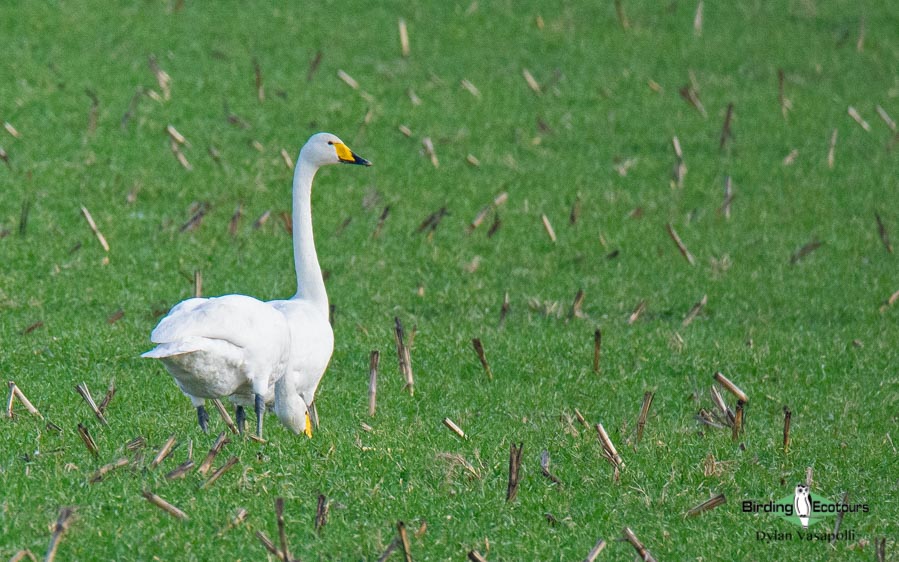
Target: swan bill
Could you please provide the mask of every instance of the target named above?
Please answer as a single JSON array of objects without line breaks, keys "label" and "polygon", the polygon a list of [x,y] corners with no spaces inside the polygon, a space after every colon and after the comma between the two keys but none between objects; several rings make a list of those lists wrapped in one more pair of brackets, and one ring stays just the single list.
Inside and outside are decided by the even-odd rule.
[{"label": "swan bill", "polygon": [[304,431],[304,433],[308,438],[312,438],[312,424],[311,419],[308,412],[307,412],[305,416],[306,418],[306,425]]},{"label": "swan bill", "polygon": [[338,159],[343,163],[369,166],[373,165],[370,162],[351,151],[345,144],[339,143],[334,143],[334,147],[337,153]]}]

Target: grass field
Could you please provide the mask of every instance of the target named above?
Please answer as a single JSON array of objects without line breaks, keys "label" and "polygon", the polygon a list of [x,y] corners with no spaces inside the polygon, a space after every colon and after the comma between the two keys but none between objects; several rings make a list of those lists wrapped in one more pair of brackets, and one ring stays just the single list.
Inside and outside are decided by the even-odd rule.
[{"label": "grass field", "polygon": [[[899,289],[897,262],[877,230],[899,241],[899,144],[877,108],[899,120],[899,3],[811,0],[704,4],[699,33],[696,2],[621,2],[629,26],[624,29],[612,2],[430,2],[198,3],[65,1],[12,3],[0,21],[0,119],[13,127],[0,133],[0,350],[0,376],[15,382],[46,418],[38,420],[16,402],[14,419],[0,419],[0,560],[26,549],[42,557],[61,506],[77,508],[57,551],[59,560],[258,560],[267,555],[255,532],[278,538],[273,499],[283,497],[290,552],[299,559],[379,559],[405,521],[414,560],[463,560],[472,549],[492,560],[582,560],[600,537],[609,543],[598,559],[631,560],[636,550],[619,539],[627,525],[658,560],[875,559],[875,539],[886,537],[886,557],[897,557],[899,470],[899,306],[885,302]],[[291,435],[269,417],[265,444],[234,437],[215,461],[216,468],[235,455],[239,463],[209,488],[195,471],[176,481],[164,475],[192,455],[199,462],[225,426],[213,410],[210,435],[200,433],[193,408],[158,363],[140,359],[159,314],[194,292],[193,272],[201,271],[203,295],[242,293],[269,300],[294,294],[292,251],[280,214],[289,211],[291,173],[279,152],[294,158],[311,132],[333,131],[375,167],[330,167],[318,175],[313,199],[318,251],[334,310],[335,352],[316,399],[321,424],[312,440]],[[782,499],[806,478],[812,468],[812,493],[871,506],[842,520],[846,540],[757,540],[757,534],[800,529],[770,514],[742,514],[741,502]],[[742,436],[697,422],[699,409],[714,410],[709,390],[719,370],[749,394]],[[394,347],[393,317],[400,318],[413,341],[414,396],[404,390]],[[73,388],[84,381],[99,401],[112,378],[117,388],[103,427]],[[381,350],[377,414],[368,416],[369,351]],[[624,461],[618,481],[592,426],[602,422]],[[509,448],[523,442],[519,493],[508,503]],[[142,490],[154,492],[189,514],[179,521],[145,501]],[[186,137],[187,171],[170,150],[169,123]],[[509,197],[470,234],[468,223],[502,191]],[[635,434],[643,394],[655,393],[641,442]],[[721,492],[728,503],[687,519],[688,509]],[[444,206],[448,212],[431,235],[415,232],[424,219]],[[677,136],[686,168],[681,187],[671,186]],[[177,439],[175,451],[155,470],[149,463],[171,434]],[[111,248],[105,253],[80,212],[88,208]],[[95,470],[124,456],[130,463],[90,485]],[[316,533],[314,522],[319,493],[330,503],[327,523]],[[488,380],[471,346],[480,337],[494,376]],[[151,56],[171,78],[169,100],[148,63]],[[696,260],[690,266],[665,230],[674,228]],[[792,410],[791,446],[783,451],[783,406]],[[602,329],[601,372],[593,373],[594,330]],[[100,449],[93,457],[75,429],[85,424]],[[398,19],[408,23],[410,55],[401,56]],[[540,474],[543,449],[561,486]],[[729,218],[722,210],[726,177],[733,183]],[[705,294],[707,303],[688,327],[682,321]],[[423,152],[422,138],[432,139],[439,167]],[[183,229],[201,203],[209,207],[201,221]],[[441,423],[447,416],[466,432],[462,440]],[[140,435],[148,446],[135,454],[124,445]],[[585,293],[580,315],[569,315],[577,291]],[[239,204],[244,214],[233,236],[228,225]],[[220,533],[241,507],[246,521]],[[337,77],[340,69],[359,82],[357,91]],[[733,103],[728,135],[721,141],[727,107]],[[506,292],[511,306],[503,324],[499,312]],[[556,230],[553,243],[541,223],[543,214]],[[868,124],[867,131],[848,114],[851,105]],[[704,113],[680,94],[692,90]],[[265,91],[260,101],[253,61]],[[529,88],[525,68],[541,89]],[[813,530],[832,530],[833,518]]]}]

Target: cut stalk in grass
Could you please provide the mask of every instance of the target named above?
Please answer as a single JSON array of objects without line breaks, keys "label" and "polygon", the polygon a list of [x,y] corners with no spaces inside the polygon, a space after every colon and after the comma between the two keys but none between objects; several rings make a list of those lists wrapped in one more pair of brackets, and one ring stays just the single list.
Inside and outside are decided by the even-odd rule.
[{"label": "cut stalk in grass", "polygon": [[465,434],[463,430],[449,418],[447,417],[443,419],[443,424],[456,434],[463,439],[465,438]]},{"label": "cut stalk in grass", "polygon": [[13,407],[16,396],[15,391],[15,383],[12,381],[8,381],[9,394],[8,396],[6,410],[6,417],[10,419],[14,417]]},{"label": "cut stalk in grass", "polygon": [[544,213],[541,216],[542,223],[545,230],[550,239],[555,244],[557,240],[555,232],[548,218]]},{"label": "cut stalk in grass", "polygon": [[55,559],[56,553],[63,536],[68,529],[71,520],[74,514],[75,507],[62,507],[56,520],[45,557],[45,562],[51,562]]},{"label": "cut stalk in grass", "polygon": [[488,238],[492,238],[498,231],[502,225],[501,218],[497,212],[494,216],[494,220],[491,226],[488,230],[487,235]]},{"label": "cut stalk in grass", "polygon": [[783,409],[784,415],[783,440],[783,450],[785,454],[789,452],[790,439],[791,419],[792,414],[790,410],[786,405]]},{"label": "cut stalk in grass", "polygon": [[150,466],[151,469],[155,469],[171,452],[176,441],[176,437],[173,433],[164,444],[151,463]]},{"label": "cut stalk in grass", "polygon": [[44,419],[42,415],[26,396],[18,385],[12,381],[9,381],[10,392],[14,394],[16,399],[23,405],[30,414],[38,416],[40,419]]},{"label": "cut stalk in grass", "polygon": [[745,402],[738,399],[734,417],[734,423],[732,429],[732,441],[738,441],[740,436],[743,432],[743,423]]},{"label": "cut stalk in grass", "polygon": [[376,227],[372,235],[372,239],[376,239],[379,237],[384,225],[384,224],[390,213],[390,205],[385,206],[382,212],[379,217]]},{"label": "cut stalk in grass", "polygon": [[31,551],[27,549],[17,551],[8,562],[21,562],[27,558],[32,562],[37,562],[37,558],[35,556]]},{"label": "cut stalk in grass", "polygon": [[684,319],[681,326],[685,327],[689,326],[695,319],[702,310],[707,303],[707,295],[703,295],[703,297],[693,306]]},{"label": "cut stalk in grass", "polygon": [[837,140],[838,134],[838,129],[833,129],[831,137],[828,151],[827,156],[827,160],[828,168],[833,169],[835,162],[835,148]]},{"label": "cut stalk in grass", "polygon": [[351,88],[355,90],[359,90],[359,85],[357,81],[347,73],[340,68],[337,72],[338,78]]},{"label": "cut stalk in grass", "polygon": [[173,154],[178,162],[184,169],[188,171],[192,171],[193,167],[187,159],[183,152],[182,152],[178,143],[173,140],[170,143],[170,148]]},{"label": "cut stalk in grass", "polygon": [[424,137],[421,142],[424,149],[425,153],[429,158],[434,168],[439,168],[439,160],[436,154],[432,139],[429,137]]},{"label": "cut stalk in grass", "polygon": [[81,211],[91,230],[103,248],[105,252],[109,253],[110,248],[105,238],[98,228],[91,214],[85,206],[81,206]]},{"label": "cut stalk in grass", "polygon": [[899,289],[893,293],[891,295],[883,305],[879,309],[881,313],[885,312],[891,307],[899,300]]},{"label": "cut stalk in grass", "polygon": [[329,509],[329,503],[323,494],[319,494],[317,504],[314,526],[316,533],[320,534],[322,529],[327,522]]},{"label": "cut stalk in grass", "polygon": [[527,68],[522,68],[522,74],[529,88],[535,93],[539,95],[542,94],[542,90],[539,84]]},{"label": "cut stalk in grass", "polygon": [[551,472],[549,468],[550,464],[550,458],[548,450],[544,449],[541,453],[540,461],[541,471],[544,476],[553,482],[560,485],[562,484],[561,480],[553,474]]},{"label": "cut stalk in grass", "polygon": [[655,562],[655,559],[645,547],[638,539],[634,533],[628,526],[623,529],[624,539],[634,547],[641,559],[645,562]]},{"label": "cut stalk in grass", "polygon": [[733,199],[732,181],[730,176],[726,176],[725,179],[724,192],[722,204],[719,210],[720,213],[724,215],[725,219],[729,220],[731,216],[731,206]]},{"label": "cut stalk in grass", "polygon": [[646,300],[641,300],[635,307],[628,319],[627,323],[630,325],[634,324],[637,321],[644,311],[646,307]]},{"label": "cut stalk in grass", "polygon": [[569,215],[569,221],[570,225],[575,225],[578,221],[580,216],[581,210],[581,199],[580,194],[577,194],[571,208]]},{"label": "cut stalk in grass", "polygon": [[221,467],[214,471],[212,475],[201,485],[201,489],[205,489],[213,485],[222,475],[233,467],[239,460],[237,456],[231,456]]},{"label": "cut stalk in grass", "polygon": [[810,466],[806,468],[806,483],[807,487],[812,488],[813,482],[813,467]]},{"label": "cut stalk in grass", "polygon": [[513,501],[517,495],[520,478],[521,457],[523,450],[523,441],[517,447],[514,443],[510,445],[509,476],[506,500],[508,502]]},{"label": "cut stalk in grass", "polygon": [[480,161],[477,157],[472,154],[468,153],[466,157],[466,162],[475,168],[480,167]]},{"label": "cut stalk in grass", "polygon": [[136,451],[141,449],[146,446],[146,441],[144,437],[138,436],[125,444],[125,448],[130,451]]},{"label": "cut stalk in grass", "polygon": [[734,424],[734,414],[726,404],[716,386],[712,385],[711,388],[711,396],[714,404],[720,413],[722,417],[727,423],[728,427],[732,427]]},{"label": "cut stalk in grass", "polygon": [[395,537],[393,541],[389,544],[385,550],[377,560],[377,562],[385,562],[393,553],[399,547],[401,542],[399,537]]},{"label": "cut stalk in grass", "polygon": [[[843,511],[838,511],[835,518],[834,526],[832,536],[830,543],[831,546],[835,546],[837,539],[838,534],[840,529],[845,512]],[[848,492],[843,492],[842,497],[841,495],[840,505],[846,505],[848,501]]]},{"label": "cut stalk in grass", "polygon": [[373,350],[370,354],[369,385],[368,390],[369,416],[374,417],[376,409],[377,379],[380,353],[378,350]]},{"label": "cut stalk in grass", "polygon": [[654,393],[649,391],[644,393],[643,401],[641,406],[641,410],[638,418],[636,440],[638,444],[642,439],[643,434],[646,421],[653,399]]},{"label": "cut stalk in grass", "polygon": [[165,475],[165,478],[169,480],[179,479],[185,477],[188,472],[193,468],[195,464],[194,461],[189,459]]},{"label": "cut stalk in grass", "polygon": [[17,139],[21,139],[21,134],[12,124],[8,122],[4,122],[4,129],[12,136]]},{"label": "cut stalk in grass", "polygon": [[403,521],[397,521],[397,527],[399,536],[399,540],[402,547],[405,559],[405,562],[412,562],[411,550],[408,535]]},{"label": "cut stalk in grass", "polygon": [[823,245],[823,243],[816,239],[807,243],[791,255],[790,260],[790,265],[795,265]]},{"label": "cut stalk in grass", "polygon": [[86,426],[81,423],[79,423],[77,427],[77,431],[82,440],[89,451],[94,457],[98,457],[99,451],[98,446],[90,434]]},{"label": "cut stalk in grass", "polygon": [[[28,220],[30,215],[31,201],[30,199],[26,198],[22,203],[20,210],[18,230],[19,236],[24,236],[27,231]],[[4,152],[0,149],[1,154],[0,155],[8,164],[8,160]]]},{"label": "cut stalk in grass", "polygon": [[243,215],[243,206],[241,201],[236,208],[229,222],[229,226],[228,228],[229,234],[233,237],[237,235],[239,224],[241,219]]},{"label": "cut stalk in grass", "polygon": [[408,389],[410,396],[414,395],[414,377],[411,365],[411,355],[409,349],[405,343],[404,330],[401,322],[399,318],[395,316],[395,337],[399,366],[400,370],[404,377],[405,383],[404,389]]},{"label": "cut stalk in grass", "polygon": [[626,30],[630,28],[630,24],[626,15],[623,7],[622,0],[614,0],[614,2],[617,18],[622,28]]},{"label": "cut stalk in grass", "polygon": [[212,400],[212,401],[216,409],[220,415],[224,422],[231,432],[233,434],[239,434],[239,429],[236,425],[228,412],[222,403],[218,398],[212,399]]},{"label": "cut stalk in grass", "polygon": [[671,187],[674,188],[682,189],[684,185],[684,179],[687,172],[687,166],[686,166],[683,153],[678,137],[674,136],[672,139],[672,146],[675,153],[675,163],[672,172],[672,178]]},{"label": "cut stalk in grass", "polygon": [[431,233],[436,230],[442,220],[448,213],[446,206],[444,206],[432,213],[422,221],[416,229],[416,233],[420,233],[427,230]]},{"label": "cut stalk in grass", "polygon": [[407,27],[405,19],[399,18],[398,23],[399,33],[401,49],[401,53],[404,58],[410,57],[410,47]]},{"label": "cut stalk in grass", "polygon": [[584,560],[584,562],[594,562],[599,555],[606,546],[606,541],[602,539],[599,539],[587,555]]},{"label": "cut stalk in grass", "polygon": [[749,398],[744,392],[725,376],[721,372],[717,372],[713,375],[714,380],[720,384],[740,401],[747,403],[749,402]]},{"label": "cut stalk in grass", "polygon": [[2,160],[7,166],[7,167],[11,169],[11,166],[8,153],[1,146],[0,149],[0,160]]},{"label": "cut stalk in grass", "polygon": [[287,540],[285,523],[283,515],[284,501],[282,497],[275,498],[275,512],[277,521],[280,545],[280,554],[284,562],[289,562],[292,558],[290,555]]},{"label": "cut stalk in grass", "polygon": [[508,195],[506,192],[502,192],[494,198],[492,203],[485,206],[481,209],[469,225],[467,231],[469,234],[479,227],[487,216],[491,210],[493,210],[504,203],[508,199]]},{"label": "cut stalk in grass", "polygon": [[479,338],[473,338],[472,342],[474,349],[483,368],[489,380],[493,381],[493,374],[488,362],[487,361],[482,343]]},{"label": "cut stalk in grass", "polygon": [[734,105],[731,101],[727,107],[725,118],[722,128],[719,144],[719,150],[723,150],[728,140],[732,138],[732,132],[731,130]]},{"label": "cut stalk in grass", "polygon": [[171,99],[171,85],[172,81],[171,77],[167,72],[160,68],[155,55],[150,55],[148,59],[148,64],[157,81],[158,86],[162,92],[163,99],[167,101]]},{"label": "cut stalk in grass", "polygon": [[228,524],[219,531],[216,536],[219,537],[223,536],[226,532],[234,528],[243,523],[247,516],[248,512],[245,508],[241,507],[237,509],[234,517],[228,522]]},{"label": "cut stalk in grass", "polygon": [[314,56],[310,61],[309,68],[307,72],[307,82],[311,81],[318,69],[323,57],[323,52],[319,49]]},{"label": "cut stalk in grass", "polygon": [[481,94],[479,90],[472,82],[467,79],[463,78],[460,83],[463,88],[467,91],[473,96],[477,98],[481,98]]},{"label": "cut stalk in grass", "polygon": [[199,474],[205,476],[211,467],[216,457],[226,444],[230,443],[230,439],[226,438],[226,433],[222,432],[218,436],[216,440],[197,470]]},{"label": "cut stalk in grass", "polygon": [[875,212],[875,216],[878,227],[878,233],[884,247],[888,253],[893,254],[893,247],[890,241],[889,236],[887,229],[880,216],[879,213]]},{"label": "cut stalk in grass", "polygon": [[581,309],[585,296],[583,289],[579,289],[574,298],[569,315],[570,318],[582,318],[586,317],[586,316]]},{"label": "cut stalk in grass", "polygon": [[616,468],[620,468],[624,464],[609,436],[605,429],[601,423],[597,423],[595,426],[599,440],[608,459]]},{"label": "cut stalk in grass", "polygon": [[601,345],[602,343],[602,333],[600,328],[596,328],[594,334],[593,359],[593,372],[598,374],[600,371]]},{"label": "cut stalk in grass", "polygon": [[473,550],[470,550],[467,555],[468,559],[472,562],[487,562],[487,559],[477,551]]},{"label": "cut stalk in grass", "polygon": [[509,294],[507,290],[504,294],[500,312],[499,326],[501,327],[503,326],[510,309]]},{"label": "cut stalk in grass", "polygon": [[106,323],[110,325],[114,324],[123,318],[125,314],[124,310],[120,308],[107,317]]},{"label": "cut stalk in grass", "polygon": [[171,516],[181,520],[185,520],[189,519],[188,515],[183,511],[157,495],[145,489],[142,493],[143,497],[151,503]]},{"label": "cut stalk in grass", "polygon": [[871,132],[871,127],[861,116],[858,112],[857,109],[852,106],[848,106],[847,112],[849,116],[867,132]]},{"label": "cut stalk in grass", "polygon": [[255,87],[256,85],[257,97],[259,103],[263,103],[265,100],[265,91],[263,77],[260,64],[259,64],[258,60],[254,57],[252,61],[254,71]]},{"label": "cut stalk in grass", "polygon": [[180,145],[190,145],[187,140],[173,125],[169,124],[165,127],[165,132],[169,135],[170,139]]},{"label": "cut stalk in grass", "polygon": [[715,496],[703,502],[687,511],[684,517],[693,517],[702,513],[713,509],[726,503],[726,499],[724,493],[720,493]]},{"label": "cut stalk in grass", "polygon": [[690,265],[695,265],[695,258],[689,251],[676,232],[670,223],[666,223],[666,229],[669,235],[676,245],[682,255]]},{"label": "cut stalk in grass", "polygon": [[577,419],[585,429],[590,429],[590,426],[581,412],[576,408],[575,407],[574,411],[576,419]]},{"label": "cut stalk in grass", "polygon": [[785,96],[784,88],[785,76],[783,69],[778,68],[778,99],[783,118],[786,119],[789,111],[791,108],[791,103]]},{"label": "cut stalk in grass", "polygon": [[695,11],[693,23],[694,35],[698,37],[702,35],[703,27],[703,2],[704,1],[700,0]]},{"label": "cut stalk in grass", "polygon": [[885,562],[886,558],[886,537],[875,537],[874,541],[875,549],[875,554],[877,562]]},{"label": "cut stalk in grass", "polygon": [[107,474],[117,469],[125,466],[130,462],[128,458],[123,457],[114,462],[103,466],[94,473],[89,481],[91,485],[100,482],[105,476]]},{"label": "cut stalk in grass", "polygon": [[105,426],[109,425],[104,416],[97,406],[84,382],[75,386],[76,391],[81,395],[92,411],[97,419]]},{"label": "cut stalk in grass", "polygon": [[707,112],[699,97],[697,89],[690,85],[682,87],[679,91],[681,97],[705,118],[708,116]]},{"label": "cut stalk in grass", "polygon": [[281,551],[277,547],[271,539],[262,531],[256,531],[255,535],[259,540],[267,551],[279,559],[283,559]]},{"label": "cut stalk in grass", "polygon": [[411,130],[408,126],[401,124],[399,126],[398,124],[398,129],[402,134],[408,138],[411,138],[412,134]]},{"label": "cut stalk in grass", "polygon": [[890,116],[886,111],[886,110],[879,105],[876,105],[876,111],[879,116],[891,131],[896,132],[897,130],[897,124]]}]

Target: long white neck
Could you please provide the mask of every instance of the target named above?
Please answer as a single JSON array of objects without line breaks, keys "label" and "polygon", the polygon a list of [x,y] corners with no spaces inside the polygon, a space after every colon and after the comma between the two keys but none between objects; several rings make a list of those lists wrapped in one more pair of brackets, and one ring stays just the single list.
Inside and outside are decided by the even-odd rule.
[{"label": "long white neck", "polygon": [[300,299],[309,302],[319,309],[326,318],[329,313],[329,303],[315,247],[313,233],[311,202],[312,181],[319,167],[305,161],[301,150],[295,169],[293,184],[293,210],[292,223],[294,254],[297,279],[297,292],[293,299]]}]

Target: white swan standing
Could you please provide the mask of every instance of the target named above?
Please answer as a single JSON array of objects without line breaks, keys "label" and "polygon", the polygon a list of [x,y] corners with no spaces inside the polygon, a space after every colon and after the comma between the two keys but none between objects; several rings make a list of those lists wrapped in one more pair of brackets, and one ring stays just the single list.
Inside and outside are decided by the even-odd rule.
[{"label": "white swan standing", "polygon": [[275,412],[283,424],[297,433],[304,432],[311,437],[311,426],[308,411],[314,400],[315,392],[331,358],[334,340],[329,318],[329,303],[314,243],[311,204],[311,193],[314,176],[321,166],[342,163],[370,166],[371,163],[355,154],[336,136],[326,133],[319,133],[311,137],[301,150],[296,164],[293,185],[293,240],[298,292],[289,300],[270,301],[269,304],[282,313],[290,329],[289,362],[285,374],[275,385]]},{"label": "white swan standing", "polygon": [[257,434],[262,438],[262,420],[266,402],[273,401],[274,383],[284,375],[289,356],[289,328],[283,314],[264,302],[245,295],[227,295],[221,297],[188,299],[176,305],[151,333],[151,341],[158,345],[141,356],[161,360],[184,394],[188,396],[196,408],[201,429],[207,431],[208,415],[204,406],[205,399],[229,397],[237,406],[237,426],[243,431],[245,415],[243,406],[254,405],[257,421]]},{"label": "white swan standing", "polygon": [[295,296],[290,299],[266,303],[244,295],[188,299],[176,305],[151,333],[151,340],[157,347],[141,356],[160,359],[196,408],[201,429],[206,432],[208,417],[203,404],[206,398],[229,397],[237,406],[238,424],[242,431],[245,416],[243,406],[253,403],[257,418],[257,434],[262,438],[262,419],[266,402],[275,401],[275,412],[282,423],[296,433],[304,432],[311,437],[308,408],[333,351],[333,333],[328,319],[329,305],[314,245],[311,210],[311,192],[313,176],[321,166],[340,163],[371,165],[368,161],[356,155],[335,135],[319,133],[310,138],[301,150],[298,158],[293,181],[293,239],[298,288]]}]

